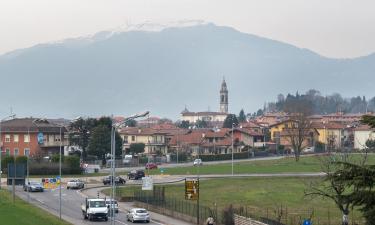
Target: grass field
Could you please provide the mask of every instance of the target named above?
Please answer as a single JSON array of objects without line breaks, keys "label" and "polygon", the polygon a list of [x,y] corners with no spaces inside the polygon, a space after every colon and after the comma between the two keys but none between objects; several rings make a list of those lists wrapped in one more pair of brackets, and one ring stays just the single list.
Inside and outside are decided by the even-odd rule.
[{"label": "grass field", "polygon": [[[294,158],[286,158],[274,160],[251,161],[243,162],[238,162],[234,164],[234,174],[259,173],[281,173],[296,172],[294,173],[302,172],[322,172],[321,161],[328,156],[309,156],[307,157],[301,157],[299,162],[296,162]],[[231,163],[223,163],[225,164],[207,165],[203,165],[198,168],[193,166],[187,167],[164,168],[164,174],[174,175],[178,175],[197,174],[199,168],[199,174],[231,174]],[[160,169],[156,170],[150,170],[150,175],[156,175],[161,174]],[[374,164],[375,162],[375,155],[370,155],[368,161],[368,162]],[[357,155],[351,156],[352,160],[359,160],[361,156]]]},{"label": "grass field", "polygon": [[[316,197],[307,199],[304,195],[304,191],[308,184],[318,178],[310,178],[308,179],[296,178],[223,178],[217,179],[201,180],[200,188],[201,204],[206,206],[213,207],[216,202],[219,211],[229,205],[232,204],[237,207],[243,206],[251,213],[264,216],[274,217],[275,210],[282,208],[288,212],[289,218],[307,218],[313,210],[315,224],[329,224],[328,221],[333,222],[330,224],[339,224],[341,218],[341,214],[332,201]],[[165,192],[167,197],[179,199],[184,199],[184,184],[177,184],[175,185],[169,185],[165,186],[166,190]],[[135,189],[141,190],[139,186],[133,186],[118,189],[117,196],[132,196]],[[354,214],[356,221],[361,217],[357,210]]]},{"label": "grass field", "polygon": [[33,206],[22,200],[17,197],[14,205],[12,201],[11,193],[5,190],[0,190],[0,224],[9,225],[66,225],[70,225],[70,223],[60,220],[56,217],[54,215],[50,214],[35,206]]}]

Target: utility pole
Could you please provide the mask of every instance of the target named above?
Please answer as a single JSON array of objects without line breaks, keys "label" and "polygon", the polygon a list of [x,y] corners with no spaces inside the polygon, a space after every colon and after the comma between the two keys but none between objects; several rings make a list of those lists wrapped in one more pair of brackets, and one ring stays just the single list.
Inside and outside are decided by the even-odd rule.
[{"label": "utility pole", "polygon": [[116,130],[120,128],[125,125],[126,122],[132,119],[134,119],[147,116],[149,113],[147,110],[146,112],[139,114],[134,115],[123,119],[121,122],[115,123],[114,124],[113,117],[112,118],[111,137],[111,163],[111,198],[110,207],[111,225],[115,224],[114,204],[113,202],[115,198],[115,151],[116,143],[115,136]]}]

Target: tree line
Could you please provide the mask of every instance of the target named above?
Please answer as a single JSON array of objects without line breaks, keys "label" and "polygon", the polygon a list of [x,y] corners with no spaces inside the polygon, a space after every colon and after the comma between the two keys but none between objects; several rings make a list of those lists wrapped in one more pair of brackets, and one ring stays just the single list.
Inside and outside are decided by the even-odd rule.
[{"label": "tree line", "polygon": [[289,105],[295,101],[302,101],[311,106],[312,113],[317,114],[327,114],[339,112],[350,113],[358,113],[375,112],[375,97],[367,100],[365,96],[359,96],[347,98],[342,97],[339,93],[335,93],[330,95],[323,96],[318,90],[312,89],[306,92],[305,94],[301,94],[298,92],[294,94],[288,93],[285,97],[283,94],[279,94],[275,102],[269,102],[264,104],[263,108],[252,114],[252,116],[261,115],[267,112],[273,112],[284,111]]}]

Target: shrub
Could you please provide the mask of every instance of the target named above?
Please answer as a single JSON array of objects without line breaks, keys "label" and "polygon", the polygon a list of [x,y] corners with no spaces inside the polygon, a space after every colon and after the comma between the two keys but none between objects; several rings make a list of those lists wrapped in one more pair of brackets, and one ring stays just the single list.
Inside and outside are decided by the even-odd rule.
[{"label": "shrub", "polygon": [[[187,158],[187,154],[184,152],[182,152],[178,154],[178,157],[179,162],[186,162],[188,157]],[[170,155],[170,160],[173,162],[177,162],[177,154],[175,153],[174,153]]]},{"label": "shrub", "polygon": [[232,205],[230,205],[224,209],[223,212],[222,223],[228,225],[234,225],[234,210]]},{"label": "shrub", "polygon": [[[51,161],[55,163],[59,163],[60,157],[60,155],[58,154],[53,154],[51,158]],[[63,163],[64,161],[64,155],[61,155],[61,159]]]},{"label": "shrub", "polygon": [[[1,168],[3,171],[7,171],[7,168],[9,163],[13,163],[14,161],[14,160],[13,156],[4,156],[6,157],[2,157],[1,166],[3,168]],[[7,172],[3,172],[5,173]]]},{"label": "shrub", "polygon": [[68,166],[70,169],[70,173],[73,174],[79,173],[81,172],[80,163],[80,158],[77,156],[68,156],[64,157],[64,165]]},{"label": "shrub", "polygon": [[16,163],[19,164],[19,163],[22,164],[26,164],[28,159],[27,160],[27,156],[17,156],[16,159]]}]

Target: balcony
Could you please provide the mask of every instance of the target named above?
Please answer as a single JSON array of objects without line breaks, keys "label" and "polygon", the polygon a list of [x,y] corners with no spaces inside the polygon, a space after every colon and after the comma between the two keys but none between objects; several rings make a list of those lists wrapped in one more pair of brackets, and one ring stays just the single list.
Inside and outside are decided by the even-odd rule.
[{"label": "balcony", "polygon": [[[40,147],[59,147],[60,145],[60,141],[52,141],[48,142],[43,142],[43,144],[39,144]],[[68,140],[63,140],[65,141],[62,141],[61,145],[64,146],[68,146]]]}]

